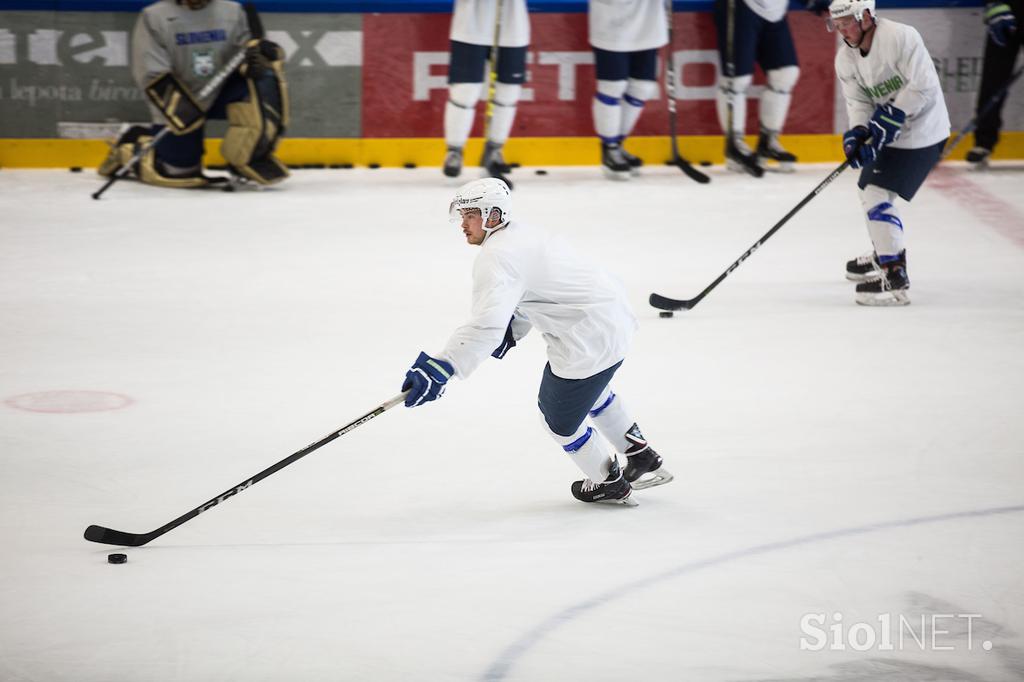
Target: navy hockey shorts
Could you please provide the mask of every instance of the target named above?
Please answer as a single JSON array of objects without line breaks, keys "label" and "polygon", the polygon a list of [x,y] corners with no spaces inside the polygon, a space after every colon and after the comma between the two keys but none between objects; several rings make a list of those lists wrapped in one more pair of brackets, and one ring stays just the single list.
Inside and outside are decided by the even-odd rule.
[{"label": "navy hockey shorts", "polygon": [[[204,152],[205,125],[183,135],[166,134],[156,145],[156,155],[161,161],[180,168],[190,168],[200,163]],[[228,78],[206,116],[206,120],[227,120],[227,105],[247,99],[249,93],[247,81],[236,72]],[[164,126],[158,125],[153,128],[154,135]]]},{"label": "navy hockey shorts", "polygon": [[[786,17],[777,22],[768,22],[752,11],[743,0],[733,0],[734,8],[733,64],[735,76],[753,74],[755,59],[764,71],[798,65],[797,55]],[[713,12],[717,33],[722,74],[726,75],[725,65],[729,62],[727,32],[727,0],[715,0]]]},{"label": "navy hockey shorts", "polygon": [[553,374],[549,362],[545,367],[538,397],[538,405],[549,427],[554,433],[564,436],[572,436],[583,422],[616,371],[622,365],[622,360],[608,369],[587,378],[574,380],[561,378]]},{"label": "navy hockey shorts", "polygon": [[924,182],[931,170],[939,161],[946,142],[945,140],[932,146],[912,149],[902,149],[890,147],[884,147],[874,162],[863,167],[858,182],[858,188],[863,189],[868,185],[874,185],[895,193],[905,200],[910,201]]},{"label": "navy hockey shorts", "polygon": [[[491,46],[470,44],[457,41],[450,41],[450,54],[448,83],[484,83],[486,62],[492,48]],[[524,84],[526,77],[526,60],[527,46],[520,47],[499,47],[497,65],[497,81],[508,84]]]},{"label": "navy hockey shorts", "polygon": [[593,47],[596,65],[596,76],[597,80],[616,81],[631,79],[653,81],[657,80],[657,60],[658,50],[654,49],[631,52],[616,52]]}]

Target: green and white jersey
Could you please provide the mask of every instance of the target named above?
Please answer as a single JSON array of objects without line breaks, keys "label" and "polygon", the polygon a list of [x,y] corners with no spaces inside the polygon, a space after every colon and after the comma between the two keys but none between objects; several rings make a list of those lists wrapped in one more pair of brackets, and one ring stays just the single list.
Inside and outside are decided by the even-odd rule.
[{"label": "green and white jersey", "polygon": [[[248,25],[242,6],[230,0],[213,0],[202,10],[192,10],[171,0],[161,0],[142,10],[134,28],[132,38],[132,74],[139,87],[143,89],[158,75],[170,71],[195,94],[244,46],[249,37]],[[211,103],[218,93],[214,91],[204,105]],[[153,108],[155,120],[162,121],[162,116]]]},{"label": "green and white jersey", "polygon": [[836,73],[846,100],[850,127],[867,124],[877,105],[891,104],[905,112],[907,117],[898,140],[890,145],[895,148],[912,149],[930,146],[946,139],[950,132],[950,121],[935,66],[918,32],[912,26],[884,19],[878,19],[869,53],[864,56],[858,48],[842,45],[835,59]]}]

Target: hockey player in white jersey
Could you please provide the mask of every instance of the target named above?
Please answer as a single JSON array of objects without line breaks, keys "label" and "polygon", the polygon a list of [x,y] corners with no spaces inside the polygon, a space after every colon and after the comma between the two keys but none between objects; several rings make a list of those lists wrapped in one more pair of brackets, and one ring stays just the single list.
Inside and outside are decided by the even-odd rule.
[{"label": "hockey player in white jersey", "polygon": [[[160,0],[143,9],[132,32],[132,72],[137,84],[149,96],[154,125],[126,128],[99,169],[101,175],[111,176],[168,124],[173,134],[166,135],[140,159],[133,172],[143,182],[166,187],[191,188],[207,186],[213,179],[202,174],[205,122],[210,119],[226,119],[229,125],[220,150],[234,173],[259,184],[273,184],[289,176],[287,169],[274,155],[275,147],[289,121],[289,104],[283,70],[284,51],[266,39],[252,39],[242,6],[230,0]],[[195,96],[243,49],[246,60],[203,103]]]},{"label": "hockey player in white jersey", "polygon": [[623,143],[632,131],[647,101],[657,96],[659,91],[657,82],[658,50],[668,43],[668,27],[664,0],[590,0],[588,15],[589,39],[595,57],[597,86],[592,108],[595,130],[601,142],[602,171],[611,179],[626,180],[637,173],[643,162],[624,148]]},{"label": "hockey player in white jersey", "polygon": [[[786,17],[788,0],[715,0],[713,11],[718,38],[720,73],[716,98],[717,115],[726,139],[725,150],[727,168],[760,178],[767,169],[790,171],[797,158],[781,146],[779,138],[788,113],[792,92],[800,73],[795,47]],[[747,91],[752,83],[755,60],[767,77],[759,102],[759,137],[756,153],[745,142]]]},{"label": "hockey player in white jersey", "polygon": [[[672,477],[608,383],[623,361],[637,323],[621,283],[606,271],[579,256],[563,240],[512,217],[510,191],[500,179],[490,178],[472,181],[458,190],[450,207],[451,220],[460,224],[468,244],[482,247],[474,262],[471,318],[454,332],[442,351],[432,356],[421,352],[407,373],[401,390],[407,391],[406,407],[415,407],[441,397],[451,377],[467,378],[489,355],[501,359],[534,327],[547,343],[548,364],[544,368],[538,402],[547,430],[587,477],[572,484],[571,493],[581,501],[635,505],[630,491],[667,483]],[[624,471],[607,442],[626,458]],[[589,416],[597,431],[586,423]]]},{"label": "hockey player in white jersey", "polygon": [[909,202],[940,158],[950,131],[950,122],[935,66],[918,32],[912,26],[876,17],[874,0],[833,0],[829,8],[828,27],[840,33],[844,42],[835,59],[836,72],[846,101],[850,128],[843,136],[844,153],[854,168],[862,168],[858,185],[873,251],[847,263],[847,278],[856,281],[856,302],[863,305],[906,305],[910,302],[903,220],[895,204],[897,196]]},{"label": "hockey player in white jersey", "polygon": [[[463,166],[463,149],[472,129],[478,100],[490,94],[483,91],[490,76],[484,72],[487,61],[496,59],[496,78],[492,100],[492,109],[480,164],[488,175],[505,176],[511,169],[504,159],[503,147],[509,137],[515,118],[518,103],[526,76],[526,54],[530,39],[530,28],[525,0],[505,0],[499,4],[492,0],[455,0],[450,32],[449,95],[444,114],[444,126],[447,151],[443,166],[444,176],[459,177]],[[498,4],[502,9],[497,55],[491,55],[495,42]]]}]

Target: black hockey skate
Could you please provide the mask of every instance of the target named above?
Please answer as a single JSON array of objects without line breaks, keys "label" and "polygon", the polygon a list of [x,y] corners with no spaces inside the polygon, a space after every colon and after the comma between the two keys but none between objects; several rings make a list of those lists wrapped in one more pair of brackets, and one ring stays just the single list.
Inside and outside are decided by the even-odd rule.
[{"label": "black hockey skate", "polygon": [[757,159],[760,166],[766,171],[787,172],[795,171],[794,165],[797,161],[797,157],[783,148],[778,139],[778,133],[761,129],[757,150]]},{"label": "black hockey skate", "polygon": [[622,156],[630,167],[630,174],[633,176],[639,176],[639,168],[643,166],[643,161],[638,157],[628,152],[625,148],[620,146],[620,149]]},{"label": "black hockey skate", "polygon": [[861,305],[870,306],[902,306],[910,304],[909,293],[910,283],[906,268],[905,251],[900,253],[898,260],[882,265],[880,276],[876,279],[859,283],[856,287],[856,302]]},{"label": "black hockey skate", "polygon": [[593,503],[620,504],[627,506],[637,506],[637,502],[631,498],[631,486],[624,478],[617,461],[613,460],[608,475],[602,483],[596,483],[587,478],[581,481],[574,482],[571,487],[571,491],[574,497],[582,502]]},{"label": "black hockey skate", "polygon": [[966,154],[966,161],[976,169],[980,170],[988,167],[988,164],[991,156],[992,150],[981,146],[975,146]]},{"label": "black hockey skate", "polygon": [[458,147],[448,146],[446,155],[443,166],[443,172],[446,177],[455,178],[461,174],[463,165],[463,150]]},{"label": "black hockey skate", "polygon": [[602,169],[606,177],[615,180],[628,180],[632,171],[631,165],[624,154],[624,150],[619,143],[606,143],[602,142],[602,152],[601,156],[602,164]]},{"label": "black hockey skate", "polygon": [[634,454],[627,454],[627,463],[623,474],[634,490],[641,490],[665,484],[673,480],[674,476],[663,467],[663,460],[653,449],[648,446]]},{"label": "black hockey skate", "polygon": [[491,177],[503,177],[507,175],[512,171],[512,167],[504,160],[503,156],[502,145],[491,142],[487,142],[482,155],[480,164]]},{"label": "black hockey skate", "polygon": [[737,136],[727,137],[725,150],[726,164],[726,169],[736,172],[746,173],[756,178],[762,178],[764,170],[759,163],[758,158],[745,142],[742,136]]},{"label": "black hockey skate", "polygon": [[875,252],[871,251],[864,254],[846,263],[846,278],[851,281],[856,282],[862,282],[878,278],[880,274],[879,266]]}]

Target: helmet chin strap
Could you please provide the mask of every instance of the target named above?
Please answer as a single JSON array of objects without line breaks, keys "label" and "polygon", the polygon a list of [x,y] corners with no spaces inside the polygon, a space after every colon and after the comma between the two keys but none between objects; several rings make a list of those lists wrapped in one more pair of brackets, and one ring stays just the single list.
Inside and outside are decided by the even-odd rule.
[{"label": "helmet chin strap", "polygon": [[852,44],[844,37],[843,39],[847,46],[851,48],[859,48],[863,43],[865,38],[875,29],[876,25],[875,19],[873,15],[869,15],[871,19],[871,26],[866,31],[858,21],[858,27],[861,31],[861,35],[860,38],[856,44]]}]

